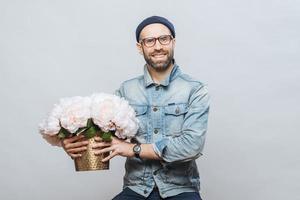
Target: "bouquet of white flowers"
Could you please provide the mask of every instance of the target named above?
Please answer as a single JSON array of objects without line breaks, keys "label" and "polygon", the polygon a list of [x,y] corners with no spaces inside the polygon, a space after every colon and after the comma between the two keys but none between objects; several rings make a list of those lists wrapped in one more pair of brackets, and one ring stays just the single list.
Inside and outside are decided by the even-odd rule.
[{"label": "bouquet of white flowers", "polygon": [[[65,98],[61,99],[58,104],[55,104],[54,107],[43,122],[39,126],[39,131],[46,140],[51,144],[55,146],[61,146],[61,140],[66,137],[71,137],[77,135],[82,134],[92,142],[93,137],[97,135],[101,137],[105,141],[110,141],[112,136],[113,135],[122,139],[129,139],[135,136],[138,129],[138,121],[135,115],[134,109],[130,106],[126,100],[114,95],[102,93],[94,94],[88,97],[80,97],[80,96]],[[101,162],[101,158],[93,157],[93,153],[86,152],[86,158],[84,153],[81,158],[75,160],[76,170],[80,170],[77,165],[76,161],[89,160],[93,163],[95,163],[95,159]],[[103,163],[98,163],[96,168],[103,165]],[[93,166],[92,169],[82,169],[85,170],[94,170]],[[84,166],[88,163],[83,163]]]}]

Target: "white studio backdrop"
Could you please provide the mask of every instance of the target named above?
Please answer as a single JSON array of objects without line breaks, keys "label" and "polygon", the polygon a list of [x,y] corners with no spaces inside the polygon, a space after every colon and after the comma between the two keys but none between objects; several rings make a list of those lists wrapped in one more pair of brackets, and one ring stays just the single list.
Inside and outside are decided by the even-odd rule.
[{"label": "white studio backdrop", "polygon": [[142,19],[152,15],[163,15],[174,23],[177,32],[175,58],[183,71],[207,83],[212,100],[206,144],[203,156],[197,160],[201,176],[201,193],[204,200],[280,200],[278,199],[300,200],[300,144],[299,124],[300,112],[300,33],[300,2],[295,0],[231,0],[227,1],[215,0],[207,1],[185,0],[148,1],[130,0],[95,1],[62,0],[58,1],[32,0],[0,0],[0,88],[1,93],[0,114],[1,127],[0,192],[0,200],[51,200],[55,199],[74,200],[108,200],[121,191],[125,158],[113,158],[110,171],[85,172],[75,173],[73,162],[61,149],[48,145],[37,132],[37,125],[60,97],[80,95],[88,95],[94,92],[113,92],[123,81],[141,74],[144,61],[135,48],[135,28]]}]

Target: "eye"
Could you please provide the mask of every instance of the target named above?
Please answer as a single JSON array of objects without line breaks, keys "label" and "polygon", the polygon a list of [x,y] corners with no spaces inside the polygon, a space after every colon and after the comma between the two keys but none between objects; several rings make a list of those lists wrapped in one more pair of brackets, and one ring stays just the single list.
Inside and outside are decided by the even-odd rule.
[{"label": "eye", "polygon": [[145,38],[144,41],[145,43],[150,44],[154,42],[155,40],[155,38]]},{"label": "eye", "polygon": [[169,37],[167,36],[162,36],[159,38],[161,42],[165,42],[168,41]]},{"label": "eye", "polygon": [[170,35],[164,35],[159,37],[159,42],[164,45],[165,45],[169,44],[172,38]]}]

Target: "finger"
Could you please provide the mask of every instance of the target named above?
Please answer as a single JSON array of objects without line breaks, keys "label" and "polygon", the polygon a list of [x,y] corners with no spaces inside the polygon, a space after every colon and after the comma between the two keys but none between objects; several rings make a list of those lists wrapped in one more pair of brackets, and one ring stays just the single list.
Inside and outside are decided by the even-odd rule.
[{"label": "finger", "polygon": [[90,143],[87,141],[83,141],[79,142],[71,143],[65,145],[66,150],[67,149],[70,149],[80,147],[86,146]]},{"label": "finger", "polygon": [[111,159],[117,155],[117,152],[113,151],[115,152],[113,152],[108,156],[101,160],[103,162],[105,162]]},{"label": "finger", "polygon": [[84,136],[83,135],[79,135],[77,136],[76,136],[68,138],[63,139],[62,142],[63,146],[65,146],[71,143],[73,143],[80,139],[84,138]]},{"label": "finger", "polygon": [[101,142],[100,143],[96,143],[92,145],[92,147],[93,149],[107,147],[111,146],[111,143],[107,143]]},{"label": "finger", "polygon": [[76,141],[84,138],[85,136],[83,134],[79,134],[81,135],[74,136],[70,138],[68,138],[69,142],[74,143],[72,142],[76,142]]},{"label": "finger", "polygon": [[104,148],[100,150],[94,150],[94,154],[97,155],[101,154],[102,153],[113,151],[114,148],[111,146],[110,147]]},{"label": "finger", "polygon": [[69,156],[71,156],[72,159],[81,157],[83,155],[81,154],[74,154],[70,153]]},{"label": "finger", "polygon": [[103,140],[101,137],[97,136],[96,137],[95,135],[94,140],[98,142],[102,142]]},{"label": "finger", "polygon": [[78,147],[80,148],[75,148],[67,150],[68,153],[79,153],[87,150],[87,147]]}]

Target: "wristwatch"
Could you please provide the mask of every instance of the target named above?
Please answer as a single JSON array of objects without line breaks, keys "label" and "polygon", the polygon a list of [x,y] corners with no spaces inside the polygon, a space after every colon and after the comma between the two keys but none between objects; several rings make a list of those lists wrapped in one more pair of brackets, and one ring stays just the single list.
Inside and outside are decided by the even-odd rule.
[{"label": "wristwatch", "polygon": [[140,158],[141,146],[142,145],[138,143],[134,145],[133,150],[134,153],[136,158]]}]

